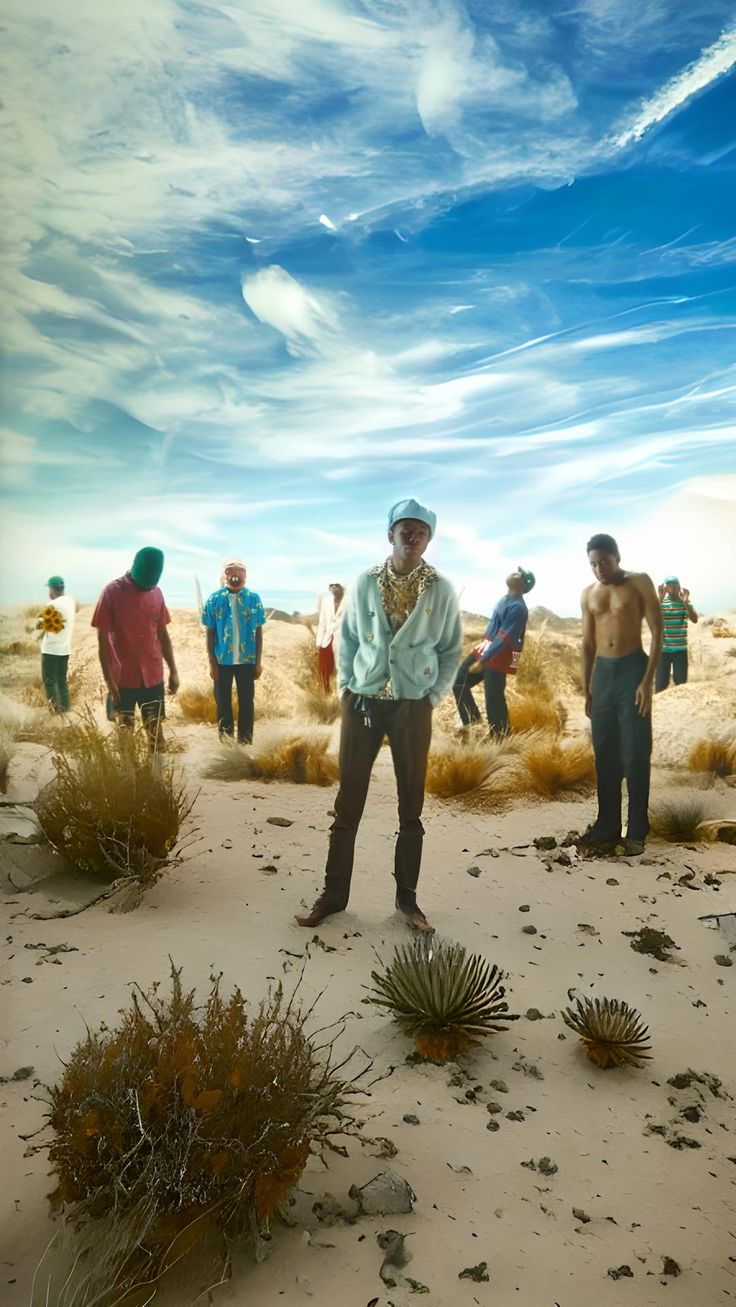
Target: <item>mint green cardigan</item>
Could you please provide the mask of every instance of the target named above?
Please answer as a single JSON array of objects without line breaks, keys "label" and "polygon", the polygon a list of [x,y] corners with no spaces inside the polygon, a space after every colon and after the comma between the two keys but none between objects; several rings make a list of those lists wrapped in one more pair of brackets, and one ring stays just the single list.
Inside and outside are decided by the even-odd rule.
[{"label": "mint green cardigan", "polygon": [[462,634],[458,603],[454,588],[446,578],[438,577],[420,597],[414,609],[397,633],[393,634],[383,607],[376,577],[370,570],[360,575],[349,591],[348,603],[342,627],[339,652],[338,685],[340,695],[346,688],[359,695],[378,695],[391,677],[396,699],[420,699],[428,696],[434,707],[450,690],[460,661]]}]

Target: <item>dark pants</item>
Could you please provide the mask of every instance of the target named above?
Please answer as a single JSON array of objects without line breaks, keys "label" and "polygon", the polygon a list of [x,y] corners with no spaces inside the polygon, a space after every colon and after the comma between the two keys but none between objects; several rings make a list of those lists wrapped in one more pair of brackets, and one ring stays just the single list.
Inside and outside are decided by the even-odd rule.
[{"label": "dark pants", "polygon": [[234,665],[219,664],[217,680],[214,684],[214,690],[218,721],[218,728],[220,735],[233,736],[234,730],[232,703],[232,693],[233,679],[237,688],[238,702],[238,714],[237,737],[240,743],[251,743],[253,738],[254,718],[254,683],[255,663]]},{"label": "dark pants", "polygon": [[331,830],[321,903],[331,911],[342,911],[348,903],[353,866],[355,839],[365,805],[372,768],[384,737],[388,735],[397,783],[399,828],[395,849],[394,872],[397,888],[397,902],[404,910],[416,906],[416,891],[420,870],[424,829],[421,821],[427,760],[432,730],[432,708],[428,698],[417,700],[387,700],[365,699],[346,690],[341,702],[342,716],[340,743],[340,785],[335,804],[335,818]]},{"label": "dark pants", "polygon": [[165,717],[164,683],[161,682],[154,686],[133,688],[119,687],[119,704],[114,704],[110,695],[107,696],[107,716],[109,721],[116,721],[131,730],[134,724],[136,707],[140,708],[143,723],[152,738],[158,737],[161,722]]},{"label": "dark pants", "polygon": [[56,712],[67,712],[70,705],[67,677],[69,655],[61,655],[42,653],[41,657],[42,671],[42,678],[45,694],[51,708]]},{"label": "dark pants", "polygon": [[490,730],[499,735],[506,735],[509,730],[508,710],[505,696],[506,674],[490,669],[480,672],[470,673],[469,669],[477,659],[475,654],[471,653],[460,665],[453,687],[453,691],[462,723],[465,725],[482,720],[471,691],[474,687],[483,682],[487,718]]},{"label": "dark pants", "polygon": [[688,678],[688,650],[663,651],[657,668],[655,680],[655,692],[659,693],[668,687],[670,682],[670,671],[675,685],[686,683]]},{"label": "dark pants", "polygon": [[635,693],[647,666],[647,655],[640,650],[620,658],[598,657],[595,662],[591,685],[591,722],[597,774],[598,814],[594,827],[600,840],[617,840],[621,834],[622,780],[626,778],[628,797],[628,838],[642,840],[649,830],[648,807],[652,737],[651,714],[643,717],[635,705]]}]

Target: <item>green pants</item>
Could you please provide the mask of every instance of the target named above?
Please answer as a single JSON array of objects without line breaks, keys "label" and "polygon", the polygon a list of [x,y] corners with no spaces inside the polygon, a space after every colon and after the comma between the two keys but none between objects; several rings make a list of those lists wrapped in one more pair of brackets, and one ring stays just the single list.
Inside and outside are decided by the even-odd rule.
[{"label": "green pants", "polygon": [[67,680],[67,674],[69,655],[59,655],[43,653],[41,657],[42,663],[42,677],[45,695],[53,712],[68,712],[70,702]]}]

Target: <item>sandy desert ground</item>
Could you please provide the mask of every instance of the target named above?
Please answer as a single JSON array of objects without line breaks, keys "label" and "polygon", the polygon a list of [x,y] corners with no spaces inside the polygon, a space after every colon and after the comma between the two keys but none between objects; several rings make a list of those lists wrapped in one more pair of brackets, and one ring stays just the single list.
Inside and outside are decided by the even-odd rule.
[{"label": "sandy desert ground", "polygon": [[[213,968],[257,1003],[275,981],[293,982],[305,957],[304,998],[318,995],[321,1024],[347,1014],[343,1046],[360,1045],[379,1077],[364,1105],[369,1134],[389,1138],[398,1151],[390,1161],[354,1144],[326,1170],[311,1160],[298,1186],[296,1227],[276,1229],[264,1262],[236,1254],[232,1279],[216,1291],[215,1302],[270,1307],[314,1301],[329,1307],[403,1307],[420,1296],[440,1307],[474,1303],[481,1307],[587,1307],[594,1303],[690,1307],[736,1301],[736,1149],[735,968],[714,960],[736,958],[727,914],[736,912],[736,849],[716,842],[682,846],[651,839],[644,858],[562,862],[533,846],[534,837],[582,830],[594,813],[593,799],[525,800],[492,808],[427,797],[421,903],[439,931],[502,966],[517,1023],[453,1065],[407,1063],[411,1045],[384,1016],[361,1002],[378,956],[386,962],[407,931],[394,912],[391,874],[396,805],[388,749],[380,754],[359,839],[350,908],[312,932],[299,929],[292,916],[320,887],[334,789],[253,781],[228,783],[201,778],[201,766],[215,748],[214,727],[185,723],[172,704],[168,728],[184,750],[176,757],[198,795],[182,836],[183,860],[166,871],[131,913],[112,912],[105,901],[69,918],[32,919],[74,903],[79,884],[61,875],[48,849],[2,841],[2,1173],[0,1282],[7,1307],[28,1303],[33,1269],[54,1230],[45,1196],[51,1187],[44,1153],[28,1154],[28,1141],[43,1124],[42,1085],[58,1079],[63,1060],[86,1028],[113,1021],[135,981],[145,987],[168,976],[169,956],[184,966],[186,983],[204,988]],[[736,789],[725,780],[696,777],[683,767],[691,744],[736,721],[736,639],[718,639],[703,621],[692,631],[692,680],[655,699],[653,802],[700,789],[712,817],[736,817]],[[622,998],[640,1009],[650,1028],[654,1056],[645,1069],[602,1072],[586,1060],[559,1014],[572,993]],[[298,719],[301,709],[293,678],[309,638],[301,626],[274,621],[265,628],[265,672],[257,688],[257,712]],[[349,1190],[389,1167],[407,1179],[417,1198],[411,1214],[319,1220],[312,1209],[328,1193],[350,1214]],[[14,805],[31,804],[52,773],[48,744],[21,739],[11,760],[2,813],[5,836],[13,833]],[[80,610],[72,662],[76,706],[90,704],[101,721],[102,695],[89,609]],[[206,685],[202,635],[194,613],[175,613],[172,636],[183,685]],[[3,716],[16,717],[38,671],[37,654],[24,649],[5,655]],[[376,1238],[390,1226],[404,1233],[413,1257],[390,1288],[378,1276],[384,1255]],[[646,925],[665,931],[678,946],[668,962],[637,953],[628,934]],[[557,688],[573,737],[588,730],[573,675],[561,672]],[[31,643],[28,614],[16,609],[2,614],[0,645]],[[456,724],[451,700],[436,712],[435,731],[450,732]],[[568,650],[577,646],[573,625],[542,636]],[[460,1276],[486,1261],[488,1281]]]}]

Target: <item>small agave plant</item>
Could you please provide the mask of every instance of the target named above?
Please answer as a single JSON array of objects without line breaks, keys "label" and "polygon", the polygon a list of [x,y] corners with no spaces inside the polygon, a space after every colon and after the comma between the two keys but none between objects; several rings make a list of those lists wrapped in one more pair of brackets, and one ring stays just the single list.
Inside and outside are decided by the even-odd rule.
[{"label": "small agave plant", "polygon": [[423,935],[415,938],[411,944],[397,947],[393,959],[383,973],[371,972],[374,985],[366,1001],[389,1012],[404,1032],[415,1038],[417,1054],[429,1061],[443,1063],[466,1051],[490,1033],[507,1030],[509,1022],[519,1018],[509,1013],[502,981],[503,973],[476,954],[467,957],[464,946]]},{"label": "small agave plant", "polygon": [[602,1069],[624,1066],[642,1067],[651,1056],[648,1027],[644,1026],[640,1013],[623,1001],[605,998],[601,1000],[586,997],[577,999],[576,1009],[569,1008],[561,1012],[564,1022],[579,1035],[586,1057]]}]

